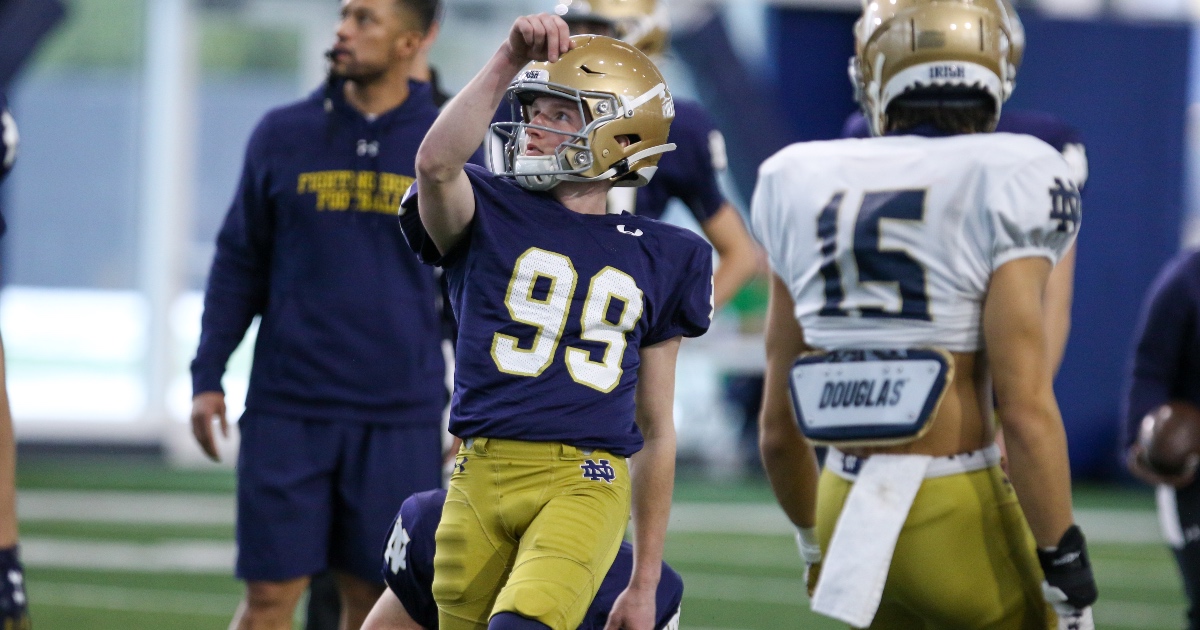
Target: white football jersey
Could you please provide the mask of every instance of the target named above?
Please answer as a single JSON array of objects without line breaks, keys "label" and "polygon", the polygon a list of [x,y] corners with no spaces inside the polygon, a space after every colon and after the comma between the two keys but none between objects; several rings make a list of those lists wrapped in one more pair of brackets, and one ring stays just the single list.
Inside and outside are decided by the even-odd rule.
[{"label": "white football jersey", "polygon": [[897,349],[934,346],[961,353],[981,348],[981,308],[992,272],[1010,260],[1038,255],[1056,263],[1075,238],[1081,219],[1079,195],[1064,157],[1047,144],[1031,136],[995,133],[933,138],[906,136],[799,143],[784,149],[761,165],[751,208],[751,227],[765,248],[774,271],[788,284],[807,343],[822,349]]}]

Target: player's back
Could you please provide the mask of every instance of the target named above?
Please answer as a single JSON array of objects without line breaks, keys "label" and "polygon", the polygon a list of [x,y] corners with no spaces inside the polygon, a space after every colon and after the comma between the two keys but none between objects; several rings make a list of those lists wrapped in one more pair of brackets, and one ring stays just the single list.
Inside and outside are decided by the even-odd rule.
[{"label": "player's back", "polygon": [[[1044,227],[1054,230],[1078,210],[1062,157],[1047,144],[1030,137],[1005,134],[973,134],[938,138],[906,136],[796,144],[780,152],[762,165],[751,221],[767,248],[773,267],[788,282],[808,344],[822,349],[937,347],[960,353],[980,349],[980,312],[992,269],[1024,252],[1026,232]],[[1053,215],[1065,199],[1061,219]],[[1073,224],[1060,238],[1067,239],[1074,231]]]},{"label": "player's back", "polygon": [[[1053,263],[1073,238],[1080,218],[1079,194],[1069,180],[1067,164],[1056,150],[1036,138],[1009,134],[975,134],[930,138],[913,135],[803,143],[784,149],[762,165],[752,207],[752,225],[767,251],[773,269],[787,285],[808,345],[823,350],[940,348],[953,353],[959,387],[951,387],[949,396],[965,398],[944,401],[937,424],[962,426],[955,439],[932,449],[934,454],[950,454],[983,446],[991,437],[978,409],[985,394],[974,385],[983,382],[984,363],[977,353],[983,348],[982,311],[992,272],[1008,261],[1029,256],[1044,256]],[[941,421],[943,413],[955,414],[955,421]]]}]

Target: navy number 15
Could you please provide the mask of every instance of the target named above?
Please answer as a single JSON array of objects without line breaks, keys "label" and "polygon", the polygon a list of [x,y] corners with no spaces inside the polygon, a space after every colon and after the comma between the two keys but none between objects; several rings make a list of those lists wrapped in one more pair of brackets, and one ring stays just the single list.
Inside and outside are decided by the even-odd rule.
[{"label": "navy number 15", "polygon": [[[919,222],[923,220],[926,193],[921,189],[865,193],[857,214],[852,241],[854,260],[858,270],[858,285],[875,282],[896,284],[901,299],[899,311],[889,310],[876,306],[864,306],[857,309],[862,317],[895,318],[931,321],[925,269],[905,251],[881,247],[881,223],[885,220]],[[838,215],[845,193],[837,192],[817,217],[817,231],[822,257],[821,273],[824,280],[825,304],[819,313],[823,316],[850,316],[851,312],[843,307],[846,295],[842,271],[837,262],[837,235]]]}]

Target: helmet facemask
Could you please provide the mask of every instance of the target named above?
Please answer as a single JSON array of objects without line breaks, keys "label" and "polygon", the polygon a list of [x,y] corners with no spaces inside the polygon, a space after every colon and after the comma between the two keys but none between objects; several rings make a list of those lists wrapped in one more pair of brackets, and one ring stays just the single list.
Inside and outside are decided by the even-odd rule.
[{"label": "helmet facemask", "polygon": [[[509,87],[507,95],[513,120],[518,122],[498,122],[491,126],[493,132],[504,138],[502,171],[496,173],[515,176],[521,186],[528,189],[542,191],[551,189],[561,181],[595,181],[608,178],[587,177],[583,175],[592,167],[595,160],[592,153],[591,134],[597,127],[616,118],[619,110],[613,95],[574,90],[565,86],[546,84],[523,85],[519,80]],[[532,102],[539,96],[550,96],[574,103],[584,127],[574,132],[533,124],[530,109]],[[527,156],[530,129],[568,137],[559,144],[552,155]],[[589,112],[589,101],[595,103],[594,107],[601,115],[595,119]]]}]

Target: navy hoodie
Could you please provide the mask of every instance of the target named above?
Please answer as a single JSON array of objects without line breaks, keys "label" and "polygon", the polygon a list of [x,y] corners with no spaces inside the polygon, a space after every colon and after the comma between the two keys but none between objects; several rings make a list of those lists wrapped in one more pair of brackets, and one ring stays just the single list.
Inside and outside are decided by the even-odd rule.
[{"label": "navy hoodie", "polygon": [[261,316],[246,406],[251,411],[320,419],[412,424],[438,422],[446,399],[438,304],[440,292],[434,272],[409,251],[396,219],[400,200],[414,177],[415,152],[438,113],[426,83],[409,82],[410,95],[402,105],[371,120],[345,102],[341,83],[316,91],[305,100],[268,112],[249,140],[240,184],[220,233],[205,296],[201,337],[192,368],[194,393],[220,390],[226,363],[256,314]]}]

